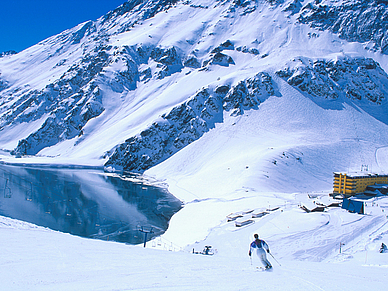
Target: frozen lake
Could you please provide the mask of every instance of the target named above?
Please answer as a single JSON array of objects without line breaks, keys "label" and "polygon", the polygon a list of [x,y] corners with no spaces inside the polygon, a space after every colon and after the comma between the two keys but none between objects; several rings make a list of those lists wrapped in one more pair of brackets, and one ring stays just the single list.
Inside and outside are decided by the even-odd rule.
[{"label": "frozen lake", "polygon": [[9,217],[29,222],[55,230],[85,237],[117,241],[132,244],[138,244],[144,241],[144,231],[147,232],[147,240],[159,236],[164,233],[173,214],[180,210],[182,206],[181,202],[168,192],[165,188],[154,186],[138,177],[132,176],[113,175],[96,169],[79,169],[0,165],[0,215]]}]

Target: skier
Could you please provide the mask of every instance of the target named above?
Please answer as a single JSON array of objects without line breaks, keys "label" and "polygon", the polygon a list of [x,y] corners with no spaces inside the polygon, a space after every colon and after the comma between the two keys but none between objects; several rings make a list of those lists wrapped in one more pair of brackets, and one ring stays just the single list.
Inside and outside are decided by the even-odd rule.
[{"label": "skier", "polygon": [[254,236],[255,240],[250,244],[249,256],[251,256],[254,249],[256,249],[257,256],[259,257],[265,268],[265,270],[268,270],[272,268],[272,266],[270,262],[268,260],[266,256],[266,252],[269,253],[269,248],[267,244],[264,240],[259,239],[259,238],[258,234],[254,234]]}]

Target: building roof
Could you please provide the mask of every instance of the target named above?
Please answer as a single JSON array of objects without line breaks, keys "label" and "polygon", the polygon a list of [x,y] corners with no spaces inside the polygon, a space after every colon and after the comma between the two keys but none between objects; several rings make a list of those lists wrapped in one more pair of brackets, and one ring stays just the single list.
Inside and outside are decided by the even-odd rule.
[{"label": "building roof", "polygon": [[380,177],[384,176],[388,177],[388,174],[380,173],[361,172],[343,172],[345,173],[339,172],[334,172],[334,174],[342,175],[346,175],[346,176],[354,178],[359,177]]}]

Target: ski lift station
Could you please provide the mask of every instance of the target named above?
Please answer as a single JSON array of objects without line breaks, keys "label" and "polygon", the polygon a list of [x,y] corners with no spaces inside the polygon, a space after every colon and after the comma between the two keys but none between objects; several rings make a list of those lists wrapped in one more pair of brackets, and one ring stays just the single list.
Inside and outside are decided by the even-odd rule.
[{"label": "ski lift station", "polygon": [[387,198],[388,196],[388,175],[384,175],[372,173],[361,173],[357,172],[351,173],[342,173],[334,172],[333,196],[340,195],[343,197],[342,208],[355,213],[364,214],[368,214],[376,211],[380,212],[384,212],[384,208],[378,207],[382,199]]}]

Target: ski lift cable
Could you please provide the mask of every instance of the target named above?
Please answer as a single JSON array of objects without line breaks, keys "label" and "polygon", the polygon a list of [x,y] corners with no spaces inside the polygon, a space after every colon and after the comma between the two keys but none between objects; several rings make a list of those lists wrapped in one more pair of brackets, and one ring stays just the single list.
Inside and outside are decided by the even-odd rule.
[{"label": "ski lift cable", "polygon": [[7,179],[5,184],[4,191],[4,198],[10,198],[12,197],[12,193],[11,188],[7,186],[8,184],[8,179]]},{"label": "ski lift cable", "polygon": [[[4,169],[0,168],[0,170],[7,174],[11,177],[15,177],[20,181],[24,181],[24,182],[29,184],[29,187],[26,186],[20,183],[21,182],[13,181],[11,182],[8,178],[1,176],[0,177],[4,179],[5,181],[4,196],[9,196],[7,195],[6,194],[7,189],[9,189],[11,195],[8,195],[12,197],[12,191],[10,187],[9,188],[8,183],[12,183],[14,185],[18,185],[20,189],[24,189],[27,193],[28,191],[32,191],[33,185],[35,188],[39,188],[43,191],[40,191],[42,196],[46,197],[48,199],[48,203],[51,204],[59,203],[68,201],[67,200],[67,199],[60,201],[57,200],[53,201],[49,201],[52,199],[52,195],[50,195],[44,194],[44,187],[36,183],[32,182],[13,173]],[[99,216],[100,218],[100,222],[106,219],[113,220],[115,219],[115,217],[107,214],[102,215],[100,212]],[[123,225],[120,229],[133,226],[128,222],[125,222],[121,221],[119,222]],[[93,206],[88,208],[94,208],[98,206],[96,205]],[[181,249],[182,248],[176,245],[175,244],[176,247]],[[109,189],[111,188],[105,187],[101,187],[104,188]],[[173,243],[168,241],[169,245]]]},{"label": "ski lift cable", "polygon": [[[17,185],[25,190],[30,191],[33,185],[37,188],[43,188],[43,187],[39,185],[29,181],[14,174],[10,172],[3,169],[0,169],[1,170],[4,172],[5,172],[11,176],[14,176],[21,180],[22,180],[29,183],[30,184],[30,188],[28,188],[23,185],[22,184],[15,181],[13,181],[10,183]],[[6,183],[5,188],[10,189],[9,185],[8,187],[9,178],[7,178],[0,176],[0,178],[1,178],[5,179]],[[68,200],[66,199],[59,201],[60,200],[56,200],[49,203],[58,203],[65,202]],[[42,193],[41,195],[47,197],[45,198],[51,199],[52,197],[52,195],[47,195],[43,194],[43,191],[40,192]],[[105,215],[104,216],[108,218],[114,219],[114,217],[113,216]],[[95,205],[91,207],[98,207]],[[127,224],[128,226],[130,225],[128,224]]]},{"label": "ski lift cable", "polygon": [[[20,183],[19,183],[16,181],[12,181],[12,184],[18,185],[19,187],[24,189],[25,191],[29,191],[33,185],[37,188],[39,188],[42,190],[44,190],[44,187],[40,186],[42,185],[39,185],[12,173],[12,172],[0,168],[0,170],[6,173],[10,176],[12,176],[16,177],[20,180],[24,181],[30,185],[30,188],[28,188]],[[45,192],[44,191],[40,191],[42,196],[46,197],[48,199],[52,199],[52,195],[42,194]],[[107,218],[114,219],[114,217],[105,214],[104,216]],[[56,200],[52,201],[48,203],[60,203],[60,201]],[[2,178],[6,180],[6,181],[10,179],[0,176],[0,178]],[[126,222],[127,226],[130,226],[130,224]],[[111,188],[105,187],[101,187],[104,188],[109,189]],[[66,199],[62,201],[67,201],[67,199]],[[97,206],[92,206],[95,207]]]},{"label": "ski lift cable", "polygon": [[361,165],[361,171],[365,171],[364,170],[368,171],[368,166],[366,162],[365,155],[364,157],[362,146],[360,140],[359,132],[356,121],[355,117],[354,112],[355,111],[351,110],[351,117],[352,119],[355,132],[356,140],[357,144],[359,148],[360,157]]},{"label": "ski lift cable", "polygon": [[[42,183],[35,183],[22,177],[4,169],[0,168],[1,171],[8,174],[8,176],[17,178],[17,181],[13,181],[11,182],[13,185],[17,185],[20,189],[20,190],[25,191],[26,195],[26,200],[28,201],[32,201],[31,197],[29,196],[27,192],[29,192],[33,185],[36,190],[36,188],[40,189],[40,196],[45,197],[48,199],[52,199],[55,194],[57,193],[53,192],[49,195],[43,194],[47,191],[45,191],[45,187],[40,184]],[[106,189],[111,190],[111,188],[107,187],[103,187],[99,186],[99,189]],[[142,202],[143,201],[147,199],[151,199],[148,197],[141,197]],[[29,187],[19,182],[18,181],[22,181],[26,183],[24,184],[29,184]],[[6,180],[7,178],[0,176],[0,178],[2,178]],[[63,197],[59,195],[58,195],[58,197]]]},{"label": "ski lift cable", "polygon": [[[14,176],[15,177],[19,180],[23,181],[27,184],[36,186],[34,187],[36,188],[40,188],[43,190],[45,189],[39,184],[32,182],[31,181],[14,174],[13,173],[2,168],[0,168],[0,170],[6,173],[10,176]],[[15,181],[12,181],[12,184],[18,185],[19,187],[24,189],[25,190],[29,190],[29,187],[27,187],[22,184]],[[99,186],[100,189],[106,189],[111,190],[111,188],[109,187],[105,187]],[[142,200],[150,199],[148,197],[141,197]],[[0,176],[0,178],[2,178],[6,180],[7,178]],[[45,196],[49,197],[46,195],[45,195]]]},{"label": "ski lift cable", "polygon": [[155,241],[157,245],[161,245],[164,244],[164,246],[168,245],[168,247],[174,247],[174,249],[183,250],[183,248],[163,237],[159,236],[159,237],[153,239],[153,241]]},{"label": "ski lift cable", "polygon": [[[9,178],[0,177],[5,179],[4,197],[7,198],[11,198],[12,194],[12,191],[10,187],[8,186]],[[103,220],[108,219],[113,220],[116,218],[114,217],[106,214],[102,215],[100,213],[99,217],[103,216],[101,217],[103,218],[99,220]],[[127,227],[131,227],[131,225],[130,224],[126,222],[120,221],[121,226],[120,229],[126,228]],[[61,201],[57,201],[47,202],[53,204],[57,204],[62,202],[66,202],[68,200],[66,199]],[[17,185],[24,189],[29,190],[29,189],[25,187],[21,184],[13,181],[12,183]],[[50,196],[42,194],[49,199],[52,197]],[[30,184],[31,189],[33,184],[31,181]],[[11,173],[7,173],[14,176],[17,176]],[[38,187],[41,188],[41,186],[34,184]],[[98,207],[95,205],[90,208]],[[26,181],[28,181],[22,178],[18,178]]]},{"label": "ski lift cable", "polygon": [[[20,177],[20,176],[14,174],[10,172],[0,168],[0,170],[6,173],[10,176],[13,176],[19,179],[20,180],[25,181],[25,182],[30,184],[32,188],[32,185],[36,185],[37,187],[41,187],[40,186],[33,183],[32,182]],[[29,190],[29,188],[15,181],[11,181],[11,183],[17,185],[21,187],[19,188],[24,188],[25,190]],[[0,176],[0,178],[2,178],[6,180],[8,180],[10,179],[2,176]]]},{"label": "ski lift cable", "polygon": [[[40,195],[49,199],[52,198],[53,195],[46,195],[44,190],[45,190],[43,186],[39,184],[32,182],[31,181],[19,176],[20,175],[16,175],[9,171],[0,168],[0,170],[7,174],[11,177],[16,177],[17,179],[18,181],[12,181],[10,182],[14,185],[20,186],[19,187],[19,188],[27,193],[29,191],[33,188],[32,185],[33,187],[42,190],[38,192],[42,193]],[[26,186],[19,182],[17,182],[19,181],[23,181],[27,184],[28,182],[29,186],[29,187]],[[10,178],[7,178],[0,176],[0,178],[2,178],[6,180]],[[56,193],[51,193],[54,194]]]}]

